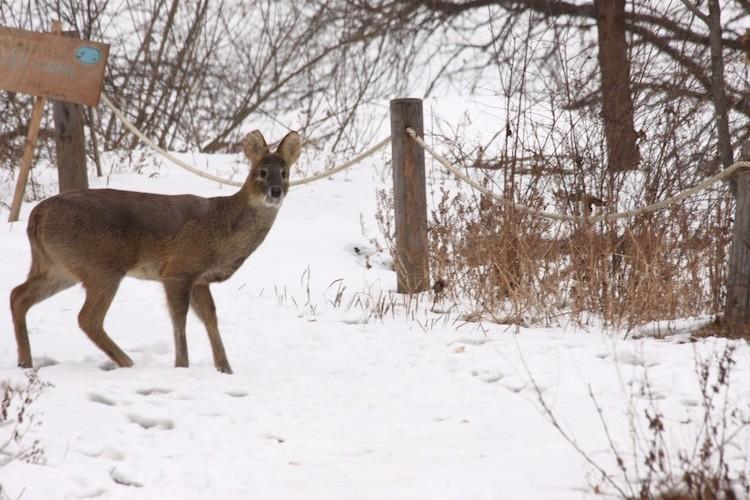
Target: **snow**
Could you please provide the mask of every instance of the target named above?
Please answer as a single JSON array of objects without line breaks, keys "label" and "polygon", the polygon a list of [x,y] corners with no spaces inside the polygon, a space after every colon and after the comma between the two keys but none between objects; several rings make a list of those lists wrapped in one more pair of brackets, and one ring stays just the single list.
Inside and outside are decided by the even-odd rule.
[{"label": "snow", "polygon": [[[533,328],[461,322],[457,317],[426,311],[429,298],[412,305],[394,293],[395,277],[388,267],[389,257],[375,250],[375,189],[388,179],[383,152],[344,174],[291,190],[269,238],[229,281],[212,286],[218,309],[220,327],[234,376],[216,372],[203,326],[192,313],[187,322],[191,368],[175,369],[171,329],[160,284],[126,278],[104,323],[110,335],[136,362],[131,369],[115,369],[77,327],[76,319],[84,294],[78,286],[33,307],[28,316],[32,352],[42,380],[51,384],[32,407],[40,425],[29,430],[26,441],[39,440],[47,456],[44,464],[15,461],[0,469],[0,483],[9,498],[245,499],[432,499],[587,498],[601,481],[598,475],[549,422],[537,398],[540,393],[563,427],[589,456],[616,475],[612,454],[589,391],[594,395],[623,454],[632,453],[627,414],[645,401],[641,388],[647,379],[654,403],[666,414],[676,446],[693,447],[698,425],[680,424],[701,409],[695,359],[721,350],[727,341],[711,338],[688,344],[683,337],[624,339],[622,333],[572,327]],[[139,173],[116,173],[94,185],[164,193],[227,194],[232,191],[181,171],[176,166],[149,159]],[[30,261],[24,222],[32,205],[26,204],[19,224],[0,224],[0,295],[7,297],[12,288],[23,281]],[[9,308],[1,307],[0,380],[21,381]],[[733,373],[732,403],[745,410],[750,399],[750,347],[738,342]],[[237,157],[227,155],[194,160],[226,175],[237,167]],[[381,299],[392,301],[395,308],[381,317],[371,309]],[[730,460],[742,460],[748,449],[732,447]],[[345,287],[339,304],[334,296]]]}]

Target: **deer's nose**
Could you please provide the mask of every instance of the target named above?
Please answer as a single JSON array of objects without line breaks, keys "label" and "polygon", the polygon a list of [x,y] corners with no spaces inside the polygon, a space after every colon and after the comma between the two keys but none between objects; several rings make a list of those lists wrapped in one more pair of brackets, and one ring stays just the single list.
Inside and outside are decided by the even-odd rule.
[{"label": "deer's nose", "polygon": [[270,189],[270,193],[271,197],[276,198],[280,198],[282,195],[282,188],[278,186],[272,186]]}]

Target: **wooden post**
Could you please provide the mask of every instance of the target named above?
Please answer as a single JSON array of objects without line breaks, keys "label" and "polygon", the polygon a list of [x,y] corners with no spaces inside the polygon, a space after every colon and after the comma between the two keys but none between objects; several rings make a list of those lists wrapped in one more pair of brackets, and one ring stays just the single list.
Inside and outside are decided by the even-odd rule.
[{"label": "wooden post", "polygon": [[[733,232],[733,238],[730,251],[728,267],[727,300],[724,317],[725,323],[731,335],[750,338],[750,170],[740,170],[736,177],[736,203]],[[740,160],[750,160],[750,142],[746,142],[742,148]]]},{"label": "wooden post", "polygon": [[423,136],[423,120],[422,101],[418,99],[395,99],[390,102],[392,153],[394,188],[396,246],[396,268],[399,293],[414,293],[429,289],[429,273],[424,151],[406,132],[406,127],[411,127],[419,136]]},{"label": "wooden post", "polygon": [[[25,145],[11,207],[8,222],[15,222],[18,220],[22,203],[30,171],[42,117],[47,100],[45,96],[37,96],[35,99]],[[51,32],[57,34],[61,33],[62,25],[61,21],[53,21],[51,24]]]},{"label": "wooden post", "polygon": [[[82,107],[77,104],[62,101],[52,100],[53,106],[59,187],[59,193],[71,190],[88,188],[88,181],[86,163],[83,112]],[[79,39],[78,33],[74,31],[64,31],[63,35]]]},{"label": "wooden post", "polygon": [[55,136],[59,185],[59,192],[77,189],[88,189],[83,119],[81,105],[53,100],[53,114],[55,125]]},{"label": "wooden post", "polygon": [[40,125],[46,102],[46,97],[36,97],[34,103],[25,146],[22,158],[15,190],[8,221],[13,222],[17,221],[19,216],[33,158]]}]

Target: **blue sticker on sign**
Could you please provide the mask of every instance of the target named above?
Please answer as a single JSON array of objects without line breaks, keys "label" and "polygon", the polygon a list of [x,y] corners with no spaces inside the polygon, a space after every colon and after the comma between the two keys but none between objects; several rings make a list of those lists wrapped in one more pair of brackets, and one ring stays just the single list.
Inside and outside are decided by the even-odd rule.
[{"label": "blue sticker on sign", "polygon": [[75,53],[76,60],[82,64],[91,65],[98,63],[101,59],[102,55],[100,49],[93,47],[82,46],[78,48]]}]

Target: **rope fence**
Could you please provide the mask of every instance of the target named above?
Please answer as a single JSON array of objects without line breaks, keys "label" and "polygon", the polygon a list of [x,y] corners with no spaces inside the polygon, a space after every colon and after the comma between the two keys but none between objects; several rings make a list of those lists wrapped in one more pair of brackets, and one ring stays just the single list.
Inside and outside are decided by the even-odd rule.
[{"label": "rope fence", "polygon": [[489,190],[466,175],[453,165],[443,156],[438,153],[431,147],[408,126],[406,132],[426,151],[437,161],[458,178],[484,194],[505,205],[527,214],[559,221],[576,222],[587,222],[591,223],[615,220],[632,217],[666,208],[676,203],[692,196],[712,185],[731,176],[740,169],[750,168],[750,161],[737,161],[721,172],[704,180],[698,184],[662,201],[638,209],[621,212],[598,215],[593,217],[568,215],[536,210],[501,197]]},{"label": "rope fence", "polygon": [[243,183],[216,176],[198,169],[174,156],[154,142],[144,134],[126,117],[122,111],[118,109],[106,95],[102,93],[101,100],[115,115],[120,120],[124,126],[140,139],[147,146],[167,159],[184,169],[198,176],[223,184],[239,187],[243,186]]},{"label": "rope fence", "polygon": [[[411,127],[407,127],[406,132],[415,142],[457,178],[482,193],[502,204],[529,215],[564,222],[583,222],[592,223],[624,219],[663,209],[690,197],[731,176],[741,169],[750,169],[750,161],[737,161],[721,172],[706,179],[694,186],[661,201],[637,209],[594,216],[579,216],[555,213],[531,208],[500,196],[480,184],[464,173],[424,141]],[[201,170],[181,160],[162,148],[142,133],[106,95],[102,94],[102,102],[111,110],[124,126],[140,139],[143,143],[165,158],[184,169],[203,178],[227,185],[240,187],[245,183],[213,175]],[[328,177],[351,167],[371,156],[391,142],[389,136],[342,164],[304,178],[291,181],[290,186],[304,185]]]},{"label": "rope fence", "polygon": [[316,174],[297,180],[291,181],[289,186],[303,185],[328,177],[336,173],[347,169],[351,167],[372,155],[390,143],[390,139],[388,136],[370,148],[344,163],[338,166],[327,169],[320,173]]},{"label": "rope fence", "polygon": [[[203,178],[208,179],[223,184],[238,187],[242,187],[245,182],[240,182],[214,175],[201,170],[181,160],[162,148],[139,130],[125,115],[121,110],[117,108],[105,94],[101,94],[101,101],[110,109],[126,128],[139,138],[144,144],[165,158],[184,169]],[[376,153],[390,142],[390,138],[385,138],[370,148],[349,160],[341,165],[327,169],[322,172],[303,178],[291,181],[289,186],[295,186],[307,184],[330,176],[347,169]]]}]

